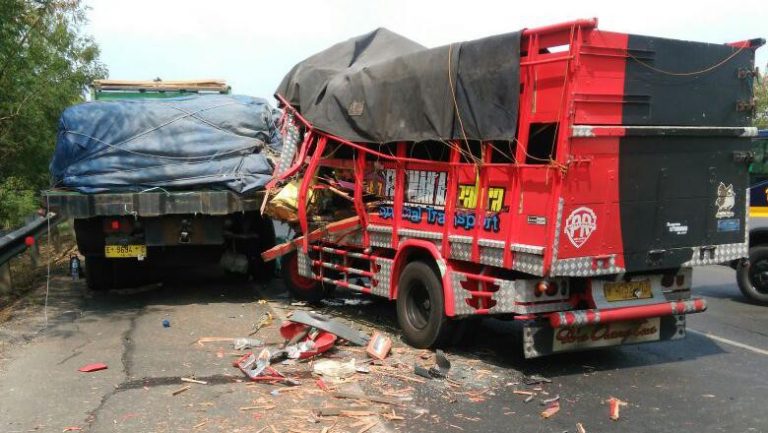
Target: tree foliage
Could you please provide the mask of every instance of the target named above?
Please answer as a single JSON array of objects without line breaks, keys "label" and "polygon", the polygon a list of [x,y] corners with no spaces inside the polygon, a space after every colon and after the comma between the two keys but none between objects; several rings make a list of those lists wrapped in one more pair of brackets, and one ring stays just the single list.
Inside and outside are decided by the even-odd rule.
[{"label": "tree foliage", "polygon": [[760,129],[768,129],[768,71],[763,71],[758,76],[754,83],[754,96],[756,100],[756,106],[755,125]]},{"label": "tree foliage", "polygon": [[0,0],[0,227],[18,223],[18,216],[34,207],[38,191],[48,185],[48,163],[53,152],[59,115],[66,107],[83,100],[86,86],[94,79],[106,77],[106,69],[99,59],[99,49],[94,40],[82,32],[86,9],[81,0]]}]

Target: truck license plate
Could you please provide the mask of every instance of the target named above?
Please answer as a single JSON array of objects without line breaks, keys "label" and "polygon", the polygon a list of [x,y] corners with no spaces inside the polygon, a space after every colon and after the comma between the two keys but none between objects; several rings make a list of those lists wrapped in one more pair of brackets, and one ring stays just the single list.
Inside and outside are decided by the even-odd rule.
[{"label": "truck license plate", "polygon": [[108,258],[143,258],[147,256],[147,249],[146,245],[105,245],[105,256]]},{"label": "truck license plate", "polygon": [[647,299],[652,297],[651,286],[650,280],[642,280],[640,281],[617,282],[605,283],[603,289],[606,300],[610,302],[640,299]]}]

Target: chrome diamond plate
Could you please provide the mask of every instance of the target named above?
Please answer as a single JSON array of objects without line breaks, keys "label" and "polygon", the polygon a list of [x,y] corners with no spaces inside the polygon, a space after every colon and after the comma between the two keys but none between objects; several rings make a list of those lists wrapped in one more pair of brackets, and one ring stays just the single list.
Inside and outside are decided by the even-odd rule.
[{"label": "chrome diamond plate", "polygon": [[385,226],[369,225],[367,229],[369,233],[369,241],[372,246],[387,248],[391,248],[392,236],[392,228]]},{"label": "chrome diamond plate", "polygon": [[542,276],[543,274],[544,263],[543,256],[524,252],[515,252],[512,259],[512,269],[533,275]]},{"label": "chrome diamond plate", "polygon": [[375,273],[374,280],[378,284],[372,285],[371,292],[372,294],[389,298],[391,285],[392,268],[394,264],[394,260],[383,258],[376,258],[374,262],[379,268],[378,272]]},{"label": "chrome diamond plate", "polygon": [[450,248],[450,258],[459,260],[463,260],[468,261],[471,257],[471,247],[472,237],[466,236],[453,235],[449,236]]},{"label": "chrome diamond plate", "polygon": [[607,259],[603,257],[594,257],[590,256],[557,260],[553,260],[553,262],[550,274],[554,276],[575,276],[579,277],[601,275],[615,274],[624,272],[623,268],[616,266],[616,255],[610,255],[608,259],[608,266],[601,265],[593,268],[593,264],[595,260],[603,261]]},{"label": "chrome diamond plate", "polygon": [[467,280],[466,274],[459,272],[451,272],[450,279],[452,287],[451,287],[453,295],[454,313],[457,316],[474,315],[474,310],[471,306],[467,304],[466,299],[470,297],[466,290],[463,288],[461,283]]},{"label": "chrome diamond plate", "polygon": [[725,263],[743,258],[748,256],[748,242],[740,243],[716,245],[713,251],[707,247],[692,247],[692,256],[690,260],[682,264],[682,266],[699,266],[719,264]]},{"label": "chrome diamond plate", "polygon": [[480,247],[480,263],[492,266],[501,267],[503,266],[503,258],[504,254],[503,243],[501,248],[489,247]]},{"label": "chrome diamond plate", "polygon": [[306,254],[300,249],[297,250],[298,271],[299,275],[310,278],[314,276],[312,270],[310,257]]},{"label": "chrome diamond plate", "polygon": [[295,125],[293,115],[288,114],[285,120],[286,124],[285,134],[279,160],[275,172],[279,174],[288,169],[292,163],[296,153],[299,140],[299,129],[297,125]]},{"label": "chrome diamond plate", "polygon": [[562,217],[564,206],[564,200],[561,196],[558,201],[558,206],[556,219],[555,224],[555,231],[552,250],[552,259],[553,267],[557,260],[559,248],[559,240],[561,235],[562,221]]}]

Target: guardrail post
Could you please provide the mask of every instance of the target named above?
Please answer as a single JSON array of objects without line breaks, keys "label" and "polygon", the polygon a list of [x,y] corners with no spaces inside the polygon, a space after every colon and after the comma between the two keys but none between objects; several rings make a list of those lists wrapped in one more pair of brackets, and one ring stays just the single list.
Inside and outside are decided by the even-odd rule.
[{"label": "guardrail post", "polygon": [[10,266],[10,262],[7,262],[0,265],[0,296],[6,296],[10,294],[12,289],[12,278]]},{"label": "guardrail post", "polygon": [[33,244],[29,247],[29,251],[32,268],[35,269],[40,266],[40,256],[39,239],[35,239]]}]

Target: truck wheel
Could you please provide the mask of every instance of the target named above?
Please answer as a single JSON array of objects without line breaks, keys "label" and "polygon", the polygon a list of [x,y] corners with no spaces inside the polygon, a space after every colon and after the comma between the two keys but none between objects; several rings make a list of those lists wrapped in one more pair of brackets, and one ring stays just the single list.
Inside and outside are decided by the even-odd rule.
[{"label": "truck wheel", "polygon": [[444,312],[444,297],[441,281],[434,269],[426,263],[419,261],[415,261],[406,265],[401,274],[399,279],[396,305],[398,321],[403,332],[406,342],[415,348],[431,348],[443,344],[449,332],[449,321]]},{"label": "truck wheel", "polygon": [[281,275],[286,286],[291,295],[296,299],[313,303],[320,302],[326,295],[326,291],[323,286],[319,281],[299,275],[298,255],[295,251],[284,256],[281,261]]},{"label": "truck wheel", "polygon": [[85,261],[85,268],[86,280],[88,288],[94,291],[99,291],[108,290],[112,288],[114,284],[114,272],[113,263],[104,257],[92,256],[86,256]]},{"label": "truck wheel", "polygon": [[754,302],[761,304],[768,305],[768,246],[757,246],[749,249],[749,266],[738,265],[737,270],[737,280],[739,288],[744,296]]}]

